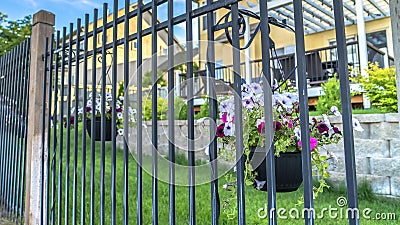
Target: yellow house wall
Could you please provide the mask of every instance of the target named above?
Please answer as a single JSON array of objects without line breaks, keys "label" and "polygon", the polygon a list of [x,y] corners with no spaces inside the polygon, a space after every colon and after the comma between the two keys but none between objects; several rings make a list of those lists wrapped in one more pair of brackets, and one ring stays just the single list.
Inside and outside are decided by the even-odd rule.
[{"label": "yellow house wall", "polygon": [[[305,46],[306,50],[310,50],[329,46],[329,42],[335,40],[335,29],[325,31],[308,35],[305,36]],[[386,31],[388,52],[389,55],[393,56],[393,45],[391,27],[390,17],[380,19],[366,22],[366,32],[369,33],[385,30]],[[276,49],[295,45],[295,34],[287,29],[284,29],[271,25],[271,31],[270,35],[275,43]],[[224,44],[216,44],[216,61],[223,60],[224,65],[232,65],[232,53],[231,46],[227,42]],[[250,57],[252,60],[261,59],[262,55],[261,50],[262,49],[261,42],[261,35],[259,31],[250,47]],[[357,25],[350,25],[345,28],[347,37],[357,36]],[[205,41],[207,38],[207,30],[203,30],[203,24],[201,19],[200,22],[200,39]],[[207,50],[204,44],[200,46],[200,60],[204,62]],[[227,10],[221,9],[216,12],[217,22],[223,15],[227,14]],[[215,32],[215,39],[221,36],[225,36],[224,31],[222,30]],[[250,24],[258,23],[260,21],[250,18]],[[244,51],[241,51],[242,55],[241,59],[243,62],[244,55]],[[244,46],[243,39],[241,37],[241,46]],[[200,68],[204,69],[204,63],[201,63]]]}]

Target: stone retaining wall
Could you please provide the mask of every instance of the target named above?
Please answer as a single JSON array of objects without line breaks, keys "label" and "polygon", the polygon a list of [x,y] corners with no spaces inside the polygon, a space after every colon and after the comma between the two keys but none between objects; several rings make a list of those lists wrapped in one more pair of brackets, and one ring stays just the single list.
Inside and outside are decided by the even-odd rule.
[{"label": "stone retaining wall", "polygon": [[[354,144],[356,156],[355,158],[358,183],[365,180],[370,183],[375,193],[385,195],[400,196],[400,127],[398,114],[360,114],[354,115],[360,122],[364,130],[363,132],[354,131],[355,140]],[[206,119],[204,122],[196,123],[195,128],[195,133],[196,159],[201,159],[208,160],[205,151],[210,142],[209,123]],[[326,147],[335,154],[337,158],[335,166],[331,168],[331,179],[336,183],[345,182],[345,170],[343,141],[337,144]],[[175,121],[175,143],[177,147],[177,151],[185,155],[188,153],[182,149],[187,149],[187,131],[188,133],[187,121]],[[167,121],[159,121],[158,126],[158,134],[159,152],[165,156],[168,154],[168,125]],[[151,135],[152,127],[150,122],[146,122],[144,129],[143,140],[143,150],[144,154],[151,154]],[[341,128],[342,126],[340,117],[330,116],[330,122]],[[135,152],[136,135],[134,130],[131,134],[131,149]]]},{"label": "stone retaining wall", "polygon": [[[363,115],[354,115],[360,122],[365,131],[361,132],[354,131],[354,135],[355,159],[358,182],[367,181],[372,187],[374,193],[384,195],[400,196],[400,127],[398,114],[367,114]],[[345,172],[344,153],[343,142],[326,147],[337,156],[336,166],[332,169],[331,176],[334,183],[340,182],[344,182],[345,178]],[[341,128],[341,122],[339,117],[331,117],[330,121]]]}]

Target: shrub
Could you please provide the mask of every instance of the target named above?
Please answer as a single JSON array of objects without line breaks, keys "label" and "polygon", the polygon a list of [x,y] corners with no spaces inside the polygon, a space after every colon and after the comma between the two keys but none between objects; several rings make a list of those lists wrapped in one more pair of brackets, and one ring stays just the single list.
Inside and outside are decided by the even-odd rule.
[{"label": "shrub", "polygon": [[[167,119],[167,115],[168,109],[167,100],[162,98],[158,98],[157,101],[158,106],[157,107],[157,117],[159,120],[163,120]],[[152,101],[151,97],[149,97],[144,101],[143,110],[143,114],[144,120],[149,121],[152,119]]]},{"label": "shrub", "polygon": [[174,114],[174,118],[180,120],[186,120],[187,118],[187,104],[185,100],[179,97],[175,97],[175,101],[174,103],[175,109]]},{"label": "shrub", "polygon": [[397,105],[396,78],[396,73],[394,68],[379,68],[377,64],[370,64],[367,72],[369,77],[363,76],[359,76],[353,80],[359,82],[361,87],[365,90],[367,95],[371,102],[371,105],[385,112],[397,112]]},{"label": "shrub", "polygon": [[[184,99],[177,97],[175,97],[175,101],[174,107],[175,105],[174,118],[177,119],[182,120],[186,120],[187,118],[187,105]],[[158,104],[157,109],[157,118],[160,120],[166,120],[168,115],[168,100],[163,98],[158,98],[157,103]],[[152,103],[151,96],[144,101],[143,111],[144,120],[148,121],[151,120],[152,116]]]},{"label": "shrub", "polygon": [[331,107],[336,105],[339,109],[340,112],[341,110],[340,87],[340,83],[335,74],[334,78],[330,78],[329,77],[328,82],[322,84],[322,90],[324,93],[324,95],[319,96],[318,101],[316,107],[317,111],[321,112],[322,113],[326,113],[326,114],[331,112]]},{"label": "shrub", "polygon": [[[145,73],[142,79],[142,81],[143,87],[148,88],[146,87],[152,86],[153,81],[152,80],[152,73],[153,72],[149,71]],[[160,70],[158,70],[157,73],[157,81],[158,85],[162,86],[167,86],[167,82],[164,78],[164,72],[163,72]]]},{"label": "shrub", "polygon": [[201,119],[199,118],[209,117],[209,101],[207,96],[203,96],[202,98],[204,99],[204,104],[200,106],[200,112],[195,115],[195,119]]}]

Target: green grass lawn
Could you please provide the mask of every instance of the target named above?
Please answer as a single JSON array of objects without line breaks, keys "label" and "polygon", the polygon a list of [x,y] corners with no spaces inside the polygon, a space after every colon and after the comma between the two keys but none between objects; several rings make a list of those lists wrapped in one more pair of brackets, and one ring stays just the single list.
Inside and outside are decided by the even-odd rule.
[{"label": "green grass lawn", "polygon": [[[381,221],[361,218],[361,224],[378,225],[399,224],[400,210],[400,201],[373,197],[366,187],[360,191],[359,203],[361,211],[367,207],[371,209],[370,217],[374,217],[376,213],[396,213],[396,221],[385,220]],[[338,218],[330,218],[329,211],[326,211],[323,219],[317,219],[315,224],[348,224],[344,213],[340,219],[340,209],[345,212],[345,208],[338,207],[336,202],[338,197],[346,196],[344,190],[333,190],[325,192],[315,200],[315,209],[319,217],[323,208],[338,208]],[[258,210],[267,204],[267,193],[258,191],[250,187],[246,187],[246,216],[247,224],[268,224],[267,219],[259,219]],[[211,216],[210,184],[196,185],[196,216],[197,224],[202,225],[210,224]],[[118,150],[116,154],[116,214],[117,224],[123,224],[123,151]],[[64,148],[63,163],[63,192],[61,204],[62,208],[61,218],[63,222],[67,216],[71,225],[73,206],[73,166],[74,162],[73,153],[73,135],[71,135],[71,150],[70,175],[68,215],[65,214],[65,204],[66,162],[65,158],[66,148]],[[110,224],[111,216],[111,145],[107,143],[105,162],[105,208],[104,215],[106,224]],[[178,225],[188,224],[189,211],[188,188],[181,186],[176,188],[176,217]],[[136,162],[130,155],[129,164],[129,224],[136,224]],[[143,171],[143,214],[144,224],[151,224],[152,216],[152,183],[151,176]],[[99,224],[100,212],[100,143],[96,143],[95,178],[95,198],[94,202],[95,218],[94,224]],[[168,184],[160,181],[158,189],[159,203],[159,224],[167,224],[169,209]],[[301,212],[302,208],[294,206],[302,193],[302,189],[291,193],[277,193],[277,208],[283,208],[287,210],[285,215],[289,217],[288,211],[295,207]],[[78,224],[80,224],[81,204],[81,177],[82,161],[81,154],[82,150],[80,140],[78,149],[77,190],[77,197],[76,212]],[[87,136],[87,160],[86,183],[85,220],[89,222],[90,192],[90,140]],[[281,219],[277,220],[281,224],[304,224],[303,219]],[[229,220],[225,215],[221,213],[220,224],[237,224],[237,220]],[[188,176],[186,171],[177,170],[176,178],[185,180]],[[223,177],[219,182],[221,198],[228,194],[222,188],[224,181]],[[54,209],[57,221],[58,206],[56,190]],[[198,176],[208,177],[210,173],[205,169],[199,172]],[[144,156],[144,161],[149,163],[152,159],[148,156]],[[160,173],[167,173],[167,169],[160,167]],[[185,163],[185,159],[179,158],[180,163]],[[58,174],[58,152],[56,162]],[[79,132],[81,137],[81,129]]]}]

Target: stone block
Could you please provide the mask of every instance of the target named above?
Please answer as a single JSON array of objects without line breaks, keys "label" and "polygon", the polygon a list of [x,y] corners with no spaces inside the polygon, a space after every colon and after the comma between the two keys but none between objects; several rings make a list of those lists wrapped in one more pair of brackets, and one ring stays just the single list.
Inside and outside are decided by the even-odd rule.
[{"label": "stone block", "polygon": [[373,157],[371,158],[380,157],[388,157],[390,156],[389,149],[389,142],[386,140],[375,140],[359,139],[355,139],[354,144],[356,157]]},{"label": "stone block", "polygon": [[391,195],[400,197],[400,177],[392,177],[390,178],[391,188]]},{"label": "stone block", "polygon": [[354,114],[353,117],[354,118],[358,119],[360,122],[361,123],[377,123],[384,122],[385,120],[385,114]]},{"label": "stone block", "polygon": [[389,113],[385,114],[385,121],[388,122],[399,123],[400,119],[400,115],[397,113]]},{"label": "stone block", "polygon": [[390,157],[400,157],[400,139],[393,139],[389,141],[390,143]]},{"label": "stone block", "polygon": [[375,175],[380,176],[400,177],[400,158],[372,158],[370,159],[371,169],[371,174]]},{"label": "stone block", "polygon": [[366,182],[371,186],[373,193],[381,195],[390,195],[391,193],[390,178],[386,176],[381,176],[357,174],[357,183],[360,184],[363,182]]},{"label": "stone block", "polygon": [[370,139],[370,123],[361,123],[361,127],[365,130],[363,131],[359,131],[353,130],[353,132],[354,138],[361,139]]},{"label": "stone block", "polygon": [[391,123],[384,122],[380,123],[374,123],[370,124],[370,138],[373,139],[387,139],[396,138],[400,137],[400,133],[399,124],[397,123]]},{"label": "stone block", "polygon": [[[371,185],[371,186],[373,193],[383,195],[390,195],[391,193],[391,189],[390,178],[385,176],[378,176],[361,174],[357,174],[357,183],[360,184],[363,182],[366,182]],[[328,179],[330,180],[332,185],[336,187],[340,186],[345,185],[346,179],[345,173],[335,172],[330,172],[331,177]]]},{"label": "stone block", "polygon": [[[356,157],[355,160],[356,164],[356,168],[357,174],[370,174],[370,165],[369,158],[363,157]],[[341,156],[339,157],[337,157],[337,159],[335,162],[335,166],[333,167],[333,171],[336,172],[340,172],[345,173],[345,158]]]}]

